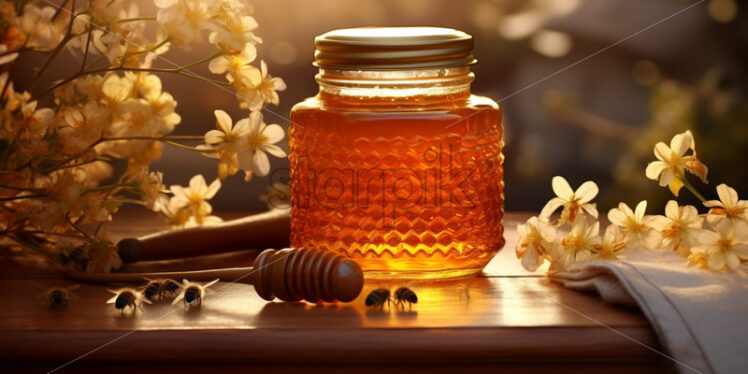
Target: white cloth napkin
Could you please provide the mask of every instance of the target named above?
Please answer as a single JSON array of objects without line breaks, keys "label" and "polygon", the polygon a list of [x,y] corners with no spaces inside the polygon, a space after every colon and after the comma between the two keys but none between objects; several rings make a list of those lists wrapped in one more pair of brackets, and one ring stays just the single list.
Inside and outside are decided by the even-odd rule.
[{"label": "white cloth napkin", "polygon": [[649,320],[667,351],[663,352],[676,361],[676,365],[681,373],[748,373],[748,273],[743,265],[735,272],[721,273],[686,267],[685,260],[673,252],[658,252],[643,250],[629,251],[624,261],[598,261],[585,264],[575,270],[551,275],[552,279],[571,289],[597,291],[602,298],[608,302],[638,305]]}]

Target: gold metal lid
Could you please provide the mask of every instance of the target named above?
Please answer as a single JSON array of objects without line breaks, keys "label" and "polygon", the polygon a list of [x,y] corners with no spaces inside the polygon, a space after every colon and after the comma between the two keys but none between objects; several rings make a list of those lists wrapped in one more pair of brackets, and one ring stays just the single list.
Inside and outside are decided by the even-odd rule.
[{"label": "gold metal lid", "polygon": [[473,39],[471,35],[454,29],[431,27],[363,27],[330,31],[315,38],[315,66],[326,69],[355,70],[387,70],[420,69],[462,66],[467,66],[476,62],[472,53]]}]

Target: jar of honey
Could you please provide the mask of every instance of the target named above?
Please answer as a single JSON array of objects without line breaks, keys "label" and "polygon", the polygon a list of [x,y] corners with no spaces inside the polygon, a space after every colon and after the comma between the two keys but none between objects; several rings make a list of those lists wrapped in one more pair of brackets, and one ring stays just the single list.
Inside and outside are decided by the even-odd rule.
[{"label": "jar of honey", "polygon": [[474,63],[472,36],[456,30],[430,27],[394,27],[390,28],[357,28],[331,31],[315,38],[315,64],[318,68],[319,94],[293,106],[289,132],[291,192],[291,244],[295,247],[316,248],[346,255],[359,263],[368,278],[399,278],[428,279],[465,277],[479,272],[503,245],[503,131],[500,107],[491,99],[470,94],[470,85],[474,78],[469,66]]}]

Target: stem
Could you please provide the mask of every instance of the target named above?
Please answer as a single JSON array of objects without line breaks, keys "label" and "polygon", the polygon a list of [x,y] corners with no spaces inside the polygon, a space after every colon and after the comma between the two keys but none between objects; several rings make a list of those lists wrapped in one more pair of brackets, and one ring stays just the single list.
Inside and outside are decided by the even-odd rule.
[{"label": "stem", "polygon": [[166,38],[157,44],[152,47],[132,53],[131,56],[136,56],[145,53],[152,52],[156,50],[165,44],[170,40],[168,36]]},{"label": "stem", "polygon": [[[71,33],[73,24],[76,18],[76,14],[70,11],[71,16],[65,35],[50,56],[45,62],[41,69],[38,71],[32,80],[31,85],[31,90],[50,65],[53,60],[54,60],[64,47],[73,37]],[[54,17],[56,17],[66,4],[67,0],[63,5],[59,7],[57,12]],[[71,8],[74,12],[75,6],[75,0],[73,0]]]},{"label": "stem", "polygon": [[200,141],[205,138],[202,136],[193,136],[188,135],[184,136],[166,136],[160,137],[138,136],[112,137],[106,138],[102,138],[102,142],[108,141],[127,140],[151,140],[158,141],[169,140],[174,141],[178,140],[189,141],[191,140],[196,141]]},{"label": "stem", "polygon": [[92,31],[90,26],[89,25],[85,49],[84,52],[81,65],[79,72],[85,71],[87,58],[89,50],[89,47],[91,43]]},{"label": "stem", "polygon": [[171,141],[167,140],[162,140],[163,143],[171,145],[180,148],[192,151],[194,151],[202,153],[213,153],[216,151],[214,150],[210,150],[198,149],[198,148],[185,145]]},{"label": "stem", "polygon": [[208,58],[200,60],[194,63],[180,67],[168,69],[164,68],[140,68],[126,67],[122,66],[98,69],[90,70],[77,73],[53,85],[38,95],[39,98],[53,91],[57,88],[74,80],[85,75],[95,74],[116,71],[147,72],[158,73],[171,73],[219,85],[230,86],[230,83],[217,81],[199,76],[191,73],[184,72],[185,69],[207,62],[223,54],[220,51]]},{"label": "stem", "polygon": [[691,184],[685,177],[678,177],[687,189],[696,197],[702,202],[705,202],[706,200]]},{"label": "stem", "polygon": [[160,137],[134,136],[129,137],[102,138],[100,142],[110,141],[127,140],[145,140],[158,141],[169,145],[188,150],[203,153],[213,153],[217,151],[210,149],[199,149],[196,147],[189,146],[175,142],[174,140],[202,140],[205,138],[201,136],[176,136],[168,137],[170,136]]},{"label": "stem", "polygon": [[23,234],[35,235],[50,236],[65,237],[70,238],[81,239],[85,239],[85,238],[79,235],[68,234],[60,233],[48,232],[36,230],[28,230],[20,231],[16,230],[18,231],[14,231],[14,233]]},{"label": "stem", "polygon": [[26,199],[30,199],[35,198],[44,197],[46,196],[41,194],[38,194],[34,195],[27,195],[12,197],[0,198],[0,202],[10,201]]},{"label": "stem", "polygon": [[8,185],[0,184],[0,189],[8,189],[22,191],[27,191],[34,192],[38,191],[38,190],[31,188],[26,188]]},{"label": "stem", "polygon": [[177,71],[182,71],[187,69],[204,63],[209,62],[214,59],[223,55],[224,53],[225,52],[219,50],[219,51],[208,57],[201,60],[199,60],[190,64],[179,67]]},{"label": "stem", "polygon": [[34,244],[28,243],[13,235],[11,235],[7,233],[3,233],[1,234],[20,244],[37,252],[49,258],[54,260],[56,258],[50,252]]},{"label": "stem", "polygon": [[118,23],[123,23],[141,21],[152,21],[156,20],[156,17],[136,17],[134,18],[129,18],[118,20]]},{"label": "stem", "polygon": [[66,215],[66,219],[68,222],[73,228],[84,236],[86,240],[87,240],[93,243],[94,239],[90,237],[87,233],[80,228],[70,219],[70,214]]},{"label": "stem", "polygon": [[86,195],[85,194],[99,191],[103,191],[110,190],[122,187],[130,187],[130,185],[128,184],[111,184],[109,185],[99,186],[95,188],[89,189],[82,193],[82,195]]}]

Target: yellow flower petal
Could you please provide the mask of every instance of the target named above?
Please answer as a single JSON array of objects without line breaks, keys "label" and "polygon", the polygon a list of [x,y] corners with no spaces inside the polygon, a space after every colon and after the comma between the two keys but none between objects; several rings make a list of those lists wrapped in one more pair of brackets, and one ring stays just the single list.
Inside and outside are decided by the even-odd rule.
[{"label": "yellow flower petal", "polygon": [[683,182],[679,179],[677,178],[673,178],[668,185],[668,187],[673,194],[674,196],[678,197],[679,194],[679,190],[684,186]]}]

